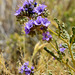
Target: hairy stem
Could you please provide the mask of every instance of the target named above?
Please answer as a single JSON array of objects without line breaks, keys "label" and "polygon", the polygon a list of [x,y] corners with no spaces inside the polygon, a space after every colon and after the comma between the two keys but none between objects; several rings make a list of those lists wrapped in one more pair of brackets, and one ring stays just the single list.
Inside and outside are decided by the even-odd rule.
[{"label": "hairy stem", "polygon": [[[62,62],[68,67],[75,72],[75,69],[73,68],[67,63],[62,59]],[[44,50],[51,54],[50,51],[51,50],[49,50],[45,47],[44,46]]]},{"label": "hairy stem", "polygon": [[[58,36],[58,34],[54,32],[54,31],[49,28],[48,28],[50,32],[51,32],[57,36]],[[66,42],[69,47],[69,43],[64,39],[60,36],[59,38],[65,42],[65,44]]]},{"label": "hairy stem", "polygon": [[73,65],[75,69],[75,59],[74,61],[73,56],[71,49],[72,44],[74,40],[74,38],[73,36],[71,43],[69,47],[69,49],[71,52],[70,52],[72,57]]},{"label": "hairy stem", "polygon": [[[73,44],[70,44],[64,39],[60,36],[59,38],[65,42],[66,43],[67,43],[69,50],[72,60],[74,66],[75,66],[75,62],[73,58],[73,55],[71,49],[71,45]],[[53,31],[49,28],[48,28],[50,32],[51,32],[57,36],[59,35]],[[53,46],[52,43],[51,45]],[[55,47],[54,46],[54,48],[55,48]]]}]

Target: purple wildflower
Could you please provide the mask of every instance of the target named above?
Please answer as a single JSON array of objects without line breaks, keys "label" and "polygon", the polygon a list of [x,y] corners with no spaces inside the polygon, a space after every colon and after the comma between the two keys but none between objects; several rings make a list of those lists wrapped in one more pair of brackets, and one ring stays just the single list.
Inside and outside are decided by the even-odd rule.
[{"label": "purple wildflower", "polygon": [[60,52],[64,52],[66,48],[60,48]]},{"label": "purple wildflower", "polygon": [[31,70],[34,70],[34,67],[32,65]]},{"label": "purple wildflower", "polygon": [[19,8],[14,15],[18,16],[18,14],[19,16],[21,12],[24,11],[24,10],[23,6]]},{"label": "purple wildflower", "polygon": [[28,8],[25,8],[25,11],[28,11]]},{"label": "purple wildflower", "polygon": [[21,70],[18,72],[22,74],[22,73],[25,71]]},{"label": "purple wildflower", "polygon": [[30,75],[31,71],[31,69],[30,68],[26,68],[25,70],[25,74],[28,75]]},{"label": "purple wildflower", "polygon": [[28,67],[29,63],[29,62],[25,62],[23,65],[25,66],[26,64]]},{"label": "purple wildflower", "polygon": [[43,19],[45,18],[42,19],[42,24],[47,27],[48,27],[48,25],[50,24],[50,20],[49,22],[47,18]]},{"label": "purple wildflower", "polygon": [[34,14],[36,12],[33,11],[34,7],[34,5],[31,5],[28,9],[28,13],[30,14]]},{"label": "purple wildflower", "polygon": [[28,0],[30,4],[31,1],[33,3],[34,0]]},{"label": "purple wildflower", "polygon": [[23,4],[24,8],[27,8],[29,5],[29,8],[32,4],[34,0],[26,0]]},{"label": "purple wildflower", "polygon": [[22,65],[21,69],[24,70],[24,65]]},{"label": "purple wildflower", "polygon": [[29,1],[25,1],[23,5],[23,6],[25,10],[28,14],[28,15],[33,14],[34,14],[33,9],[34,9],[34,5],[32,4],[34,0],[27,0]]},{"label": "purple wildflower", "polygon": [[33,20],[29,20],[26,24],[26,26],[29,30],[30,29],[33,27]]},{"label": "purple wildflower", "polygon": [[30,72],[26,71],[28,72],[25,72],[25,75],[30,75]]},{"label": "purple wildflower", "polygon": [[19,73],[23,73],[24,72],[24,68],[25,68],[22,64],[22,66]]},{"label": "purple wildflower", "polygon": [[43,40],[44,40],[48,41],[52,39],[52,36],[48,33],[50,32],[45,32],[47,33],[43,33]]},{"label": "purple wildflower", "polygon": [[31,3],[32,2],[33,4],[34,0],[25,0],[25,2],[23,3],[28,3],[26,2]]},{"label": "purple wildflower", "polygon": [[36,8],[37,3],[35,1],[34,5]]},{"label": "purple wildflower", "polygon": [[26,27],[25,28],[25,33],[28,34],[29,34],[30,31],[31,30]]},{"label": "purple wildflower", "polygon": [[63,47],[61,43],[59,46],[60,48]]},{"label": "purple wildflower", "polygon": [[29,62],[25,62],[22,66],[19,72],[19,73],[23,74],[21,73],[25,72],[25,75],[30,75],[35,72],[33,71],[34,69],[33,65],[30,70],[29,66],[28,68]]},{"label": "purple wildflower", "polygon": [[24,8],[25,7],[30,3],[26,0],[24,3],[23,3]]},{"label": "purple wildflower", "polygon": [[55,57],[53,57],[53,60],[55,60]]},{"label": "purple wildflower", "polygon": [[42,13],[47,6],[42,4],[43,5],[39,4],[39,6],[35,8],[34,9],[35,12],[39,15]]},{"label": "purple wildflower", "polygon": [[42,23],[42,18],[43,17],[39,16],[38,15],[37,20],[34,21],[34,24],[37,25],[41,25]]}]

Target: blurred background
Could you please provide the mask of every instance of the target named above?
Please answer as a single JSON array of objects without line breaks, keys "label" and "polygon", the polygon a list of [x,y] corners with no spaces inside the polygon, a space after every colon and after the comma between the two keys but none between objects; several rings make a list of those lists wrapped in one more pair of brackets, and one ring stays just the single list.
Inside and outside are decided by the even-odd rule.
[{"label": "blurred background", "polygon": [[[18,57],[19,53],[20,54],[19,50],[21,49],[22,51],[24,48],[25,47],[28,51],[29,52],[25,51],[28,53],[32,55],[32,52],[36,43],[39,41],[38,36],[37,36],[33,38],[30,38],[32,37],[26,35],[25,37],[24,34],[23,34],[21,29],[22,29],[21,25],[20,24],[16,22],[16,17],[14,15],[15,11],[17,10],[20,5],[21,7],[22,2],[24,2],[24,0],[20,1],[22,0],[0,0],[0,53],[3,52],[3,55],[6,60],[7,62],[7,60],[11,60],[12,62],[17,61]],[[72,33],[71,30],[72,27],[75,26],[75,0],[37,0],[39,4],[40,3],[45,3],[47,6],[48,11],[49,9],[50,15],[48,17],[51,22],[51,26],[50,26],[54,31],[57,27],[57,24],[55,23],[54,18],[56,18],[61,22],[65,23],[66,29],[70,35]]]}]

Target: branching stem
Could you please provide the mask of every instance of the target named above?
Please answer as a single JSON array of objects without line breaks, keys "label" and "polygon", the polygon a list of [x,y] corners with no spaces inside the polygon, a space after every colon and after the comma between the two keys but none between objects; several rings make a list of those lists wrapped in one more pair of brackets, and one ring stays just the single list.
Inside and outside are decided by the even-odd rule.
[{"label": "branching stem", "polygon": [[[62,61],[64,64],[75,72],[75,69],[73,68],[67,63],[62,59]],[[52,46],[55,50],[58,50],[54,48],[56,47]],[[46,48],[43,48],[48,50],[46,51],[50,51]]]},{"label": "branching stem", "polygon": [[[60,36],[59,38],[65,42],[68,46],[70,54],[72,59],[73,65],[75,65],[74,58],[73,60],[73,55],[71,49],[71,45],[72,47],[73,39],[70,45],[65,39],[64,39]],[[51,32],[57,36],[59,35],[53,31],[49,28],[48,28],[50,32]],[[53,48],[53,45],[50,43],[52,46]],[[54,47],[54,48],[55,48],[56,47]]]}]

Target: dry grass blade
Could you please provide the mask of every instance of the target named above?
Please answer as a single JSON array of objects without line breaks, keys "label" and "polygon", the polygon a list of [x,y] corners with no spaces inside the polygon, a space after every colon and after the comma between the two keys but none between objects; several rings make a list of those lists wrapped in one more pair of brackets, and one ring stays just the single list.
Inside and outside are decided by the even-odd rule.
[{"label": "dry grass blade", "polygon": [[32,58],[33,60],[33,58],[38,51],[48,44],[49,43],[45,43],[41,45],[40,46],[40,42],[39,42],[35,45],[33,54]]}]

